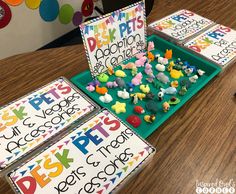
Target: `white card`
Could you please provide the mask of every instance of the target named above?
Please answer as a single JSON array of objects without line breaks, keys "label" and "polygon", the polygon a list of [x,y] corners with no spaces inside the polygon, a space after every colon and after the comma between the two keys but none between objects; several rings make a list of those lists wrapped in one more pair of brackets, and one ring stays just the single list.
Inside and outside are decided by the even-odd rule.
[{"label": "white card", "polygon": [[205,32],[201,34],[195,38],[186,43],[185,46],[186,47],[196,52],[219,65],[219,66],[223,67],[225,66],[236,57],[236,31],[228,27],[219,24],[215,26],[214,26]]},{"label": "white card", "polygon": [[178,41],[183,41],[193,35],[199,33],[199,32],[213,24],[214,22],[197,14],[187,10],[180,10],[164,18],[154,22],[149,25],[149,27],[166,35]]},{"label": "white card", "polygon": [[33,193],[36,194],[75,194],[73,193],[83,194],[92,193],[103,194],[112,192],[118,189],[117,187],[125,181],[147,162],[153,155],[156,150],[124,124],[115,116],[107,110],[102,111],[87,121],[82,125],[75,128],[72,132],[50,146],[26,163],[9,173],[8,178],[17,192],[25,194]]},{"label": "white card", "polygon": [[0,162],[0,169],[3,170],[7,167],[21,158],[53,136],[59,133],[62,129],[66,128],[74,122],[77,121],[93,111],[95,108],[95,104],[86,97],[78,90],[73,87],[65,78],[60,78],[47,85],[11,103],[0,110],[0,151],[1,155]]}]

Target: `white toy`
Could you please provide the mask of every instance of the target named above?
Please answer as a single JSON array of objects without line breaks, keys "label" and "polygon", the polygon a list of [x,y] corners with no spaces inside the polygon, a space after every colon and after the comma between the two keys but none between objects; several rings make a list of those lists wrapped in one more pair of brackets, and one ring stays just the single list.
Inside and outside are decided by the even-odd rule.
[{"label": "white toy", "polygon": [[101,101],[104,103],[110,103],[113,99],[111,95],[107,93],[103,96],[100,96],[99,99]]},{"label": "white toy", "polygon": [[174,87],[169,87],[165,89],[161,88],[160,87],[160,91],[164,93],[165,94],[176,94],[177,93],[177,89]]},{"label": "white toy", "polygon": [[129,99],[129,97],[130,97],[128,92],[127,92],[125,88],[123,91],[118,91],[117,93],[118,97],[122,98],[123,99]]},{"label": "white toy", "polygon": [[158,57],[158,63],[165,65],[169,64],[168,63],[168,59],[162,57]]},{"label": "white toy", "polygon": [[191,77],[189,77],[189,81],[192,83],[196,83],[197,79],[199,78],[197,77],[199,76],[195,75]]},{"label": "white toy", "polygon": [[165,71],[165,65],[161,64],[157,64],[155,67],[158,71],[163,72]]},{"label": "white toy", "polygon": [[204,71],[200,69],[198,69],[197,72],[198,75],[201,76],[205,74],[205,71]]}]

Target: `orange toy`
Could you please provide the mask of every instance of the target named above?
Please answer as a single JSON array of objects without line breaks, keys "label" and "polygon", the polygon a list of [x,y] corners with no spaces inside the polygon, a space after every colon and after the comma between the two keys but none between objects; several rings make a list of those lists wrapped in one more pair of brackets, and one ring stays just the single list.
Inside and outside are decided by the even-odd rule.
[{"label": "orange toy", "polygon": [[153,54],[154,53],[148,52],[148,55],[147,56],[150,61],[154,61],[155,57]]},{"label": "orange toy", "polygon": [[102,87],[96,86],[96,91],[98,94],[105,95],[108,91],[109,90],[105,87]]},{"label": "orange toy", "polygon": [[170,49],[169,51],[167,48],[165,55],[166,60],[167,59],[171,59],[172,57],[172,50]]}]

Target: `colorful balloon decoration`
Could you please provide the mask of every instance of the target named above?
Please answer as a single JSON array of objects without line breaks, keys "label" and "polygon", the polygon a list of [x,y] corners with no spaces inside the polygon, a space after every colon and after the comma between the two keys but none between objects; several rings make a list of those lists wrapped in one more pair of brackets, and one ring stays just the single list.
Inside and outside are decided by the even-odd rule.
[{"label": "colorful balloon decoration", "polygon": [[87,17],[92,15],[94,9],[94,5],[93,0],[83,0],[81,8],[81,10],[74,10],[74,8],[69,4],[64,4],[60,6],[59,1],[60,0],[3,0],[5,1],[0,0],[0,29],[3,28],[8,25],[12,17],[12,13],[9,6],[17,6],[21,5],[24,1],[27,8],[34,10],[38,9],[40,17],[41,17],[43,21],[47,22],[51,22],[57,19],[57,17],[61,24],[68,24],[72,22],[74,26],[78,26],[82,23],[83,19],[83,17]]}]

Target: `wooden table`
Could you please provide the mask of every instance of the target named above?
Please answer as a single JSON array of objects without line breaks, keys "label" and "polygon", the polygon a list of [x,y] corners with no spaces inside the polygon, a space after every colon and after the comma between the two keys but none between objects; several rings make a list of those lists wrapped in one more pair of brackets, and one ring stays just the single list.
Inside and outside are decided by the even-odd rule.
[{"label": "wooden table", "polygon": [[[188,194],[195,193],[196,181],[215,182],[217,178],[227,182],[232,178],[236,182],[235,164],[236,136],[236,98],[233,96],[236,91],[236,64],[234,64],[222,74],[213,80],[178,111],[164,124],[148,138],[149,142],[156,147],[157,152],[151,164],[147,166],[144,170],[129,183],[121,193],[128,193],[143,194],[150,193],[169,194],[184,193]],[[72,46],[29,53],[8,58],[0,61],[0,106],[26,94],[31,91],[61,76],[69,78],[88,68],[83,47],[82,45]],[[174,1],[166,0],[156,0],[152,13],[147,19],[149,23],[164,16],[180,9],[186,8],[217,22],[236,29],[236,0],[203,0],[205,1],[183,0]],[[2,178],[0,181],[0,194],[12,194],[13,192],[8,184]]]}]

